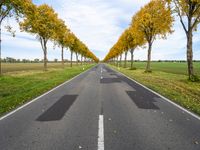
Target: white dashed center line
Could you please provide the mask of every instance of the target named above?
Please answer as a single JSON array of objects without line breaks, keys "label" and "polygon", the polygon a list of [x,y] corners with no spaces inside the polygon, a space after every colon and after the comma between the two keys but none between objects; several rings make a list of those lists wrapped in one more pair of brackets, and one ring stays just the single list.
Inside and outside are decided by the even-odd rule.
[{"label": "white dashed center line", "polygon": [[98,133],[98,150],[104,150],[104,119],[103,115],[99,115],[99,122],[98,126],[99,124]]}]

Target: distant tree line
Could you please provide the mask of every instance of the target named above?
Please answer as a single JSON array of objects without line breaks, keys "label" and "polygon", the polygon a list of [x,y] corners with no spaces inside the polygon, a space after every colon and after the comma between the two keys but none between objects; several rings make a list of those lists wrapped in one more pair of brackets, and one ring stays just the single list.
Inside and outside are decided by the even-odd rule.
[{"label": "distant tree line", "polygon": [[41,63],[44,61],[41,59],[42,60],[38,59],[31,60],[29,59],[17,59],[10,57],[5,57],[7,58],[2,58],[2,62],[5,63]]}]

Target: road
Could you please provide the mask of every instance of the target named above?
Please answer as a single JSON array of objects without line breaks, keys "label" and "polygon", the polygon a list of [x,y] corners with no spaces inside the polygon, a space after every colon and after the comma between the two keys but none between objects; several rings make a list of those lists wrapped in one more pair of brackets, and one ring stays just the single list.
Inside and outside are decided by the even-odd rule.
[{"label": "road", "polygon": [[147,90],[141,86],[122,75],[110,69],[103,64],[100,64],[77,77],[34,101],[28,105],[5,117],[0,119],[0,150],[88,150],[176,150],[200,150],[200,120],[196,118],[157,95]]}]

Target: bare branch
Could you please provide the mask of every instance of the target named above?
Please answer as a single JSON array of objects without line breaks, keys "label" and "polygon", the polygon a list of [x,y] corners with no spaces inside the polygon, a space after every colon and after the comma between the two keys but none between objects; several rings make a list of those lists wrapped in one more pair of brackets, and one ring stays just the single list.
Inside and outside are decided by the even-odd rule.
[{"label": "bare branch", "polygon": [[43,42],[44,44],[42,37],[39,37],[40,42],[43,50],[44,50],[44,45]]},{"label": "bare branch", "polygon": [[183,20],[179,6],[178,7],[179,3],[178,5],[176,0],[174,0],[174,3],[177,10],[178,15],[180,19],[181,25],[182,23],[183,28],[187,35],[188,32],[184,23]]},{"label": "bare branch", "polygon": [[192,26],[192,29],[196,26],[200,19],[200,13],[196,18]]}]

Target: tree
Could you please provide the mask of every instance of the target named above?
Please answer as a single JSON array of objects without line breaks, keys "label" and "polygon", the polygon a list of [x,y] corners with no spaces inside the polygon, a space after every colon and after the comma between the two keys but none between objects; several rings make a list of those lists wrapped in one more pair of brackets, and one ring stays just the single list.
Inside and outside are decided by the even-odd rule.
[{"label": "tree", "polygon": [[127,57],[128,51],[125,51],[124,60],[124,68],[128,67],[127,66]]},{"label": "tree", "polygon": [[134,55],[135,54],[133,54],[136,48],[138,47],[142,47],[146,42],[146,41],[143,34],[137,30],[136,25],[135,27],[134,25],[130,27],[129,30],[128,34],[129,34],[127,41],[128,40],[131,56],[131,69],[134,69],[133,65],[134,57],[133,59]]},{"label": "tree", "polygon": [[77,40],[76,36],[72,33],[69,34],[70,38],[70,42],[69,46],[71,54],[71,59],[70,57],[71,62],[70,65],[72,68],[73,62],[73,54],[75,47],[75,43],[76,45]]},{"label": "tree", "polygon": [[[31,2],[30,0],[1,0],[0,5],[0,75],[2,74],[1,57],[1,41],[2,43],[1,35],[2,23],[7,17],[11,17],[15,16],[18,21],[18,19],[19,15],[24,13],[24,12],[28,10],[28,8],[27,10],[28,6],[32,3]],[[14,37],[15,35],[15,31],[12,31],[12,27],[10,26],[6,26],[8,32],[10,32]]]},{"label": "tree", "polygon": [[69,35],[70,31],[65,24],[63,20],[59,19],[56,21],[58,21],[56,27],[56,29],[54,30],[56,30],[54,39],[56,44],[61,47],[61,61],[63,68],[64,66],[64,47],[68,47],[69,45]]},{"label": "tree", "polygon": [[55,58],[54,61],[56,64],[58,61],[58,59]]},{"label": "tree", "polygon": [[148,4],[143,7],[133,18],[132,21],[132,25],[136,26],[137,31],[144,35],[144,37],[148,44],[148,56],[147,61],[146,72],[151,72],[150,64],[151,58],[151,54],[153,42],[157,39],[155,38],[166,38],[167,33],[172,33],[173,17],[172,17],[170,9],[164,0],[151,0]]},{"label": "tree", "polygon": [[141,46],[145,43],[144,37],[139,33],[135,27],[136,26],[131,26],[123,32],[116,44],[112,47],[110,51],[105,58],[104,61],[105,61],[115,58],[113,59],[117,58],[117,63],[118,61],[118,57],[120,57],[120,65],[121,63],[121,58],[123,53],[125,53],[124,66],[126,69],[127,59],[127,54],[129,50],[131,53],[131,69],[133,69],[133,53],[136,47]]},{"label": "tree", "polygon": [[173,11],[174,11],[177,13],[181,23],[186,35],[187,39],[187,56],[188,72],[189,80],[195,80],[196,78],[194,74],[193,65],[193,33],[196,29],[197,31],[197,27],[200,22],[200,1],[198,0],[168,0],[168,1],[173,3],[175,7],[174,7]]},{"label": "tree", "polygon": [[10,1],[10,0],[9,1],[3,0],[5,1],[1,1],[0,4],[0,76],[2,73],[2,71],[1,58],[2,60],[1,55],[1,33],[2,23],[5,18],[9,16],[9,17],[13,15],[12,9],[13,11],[13,6],[11,2]]},{"label": "tree", "polygon": [[94,62],[98,62],[99,61],[97,57],[88,49],[86,45],[82,42],[72,33],[69,34],[69,39],[70,43],[69,46],[71,53],[71,66],[72,68],[72,63],[73,53],[77,54],[76,55],[77,65],[78,63],[78,54],[80,54],[86,58],[91,58],[89,59],[96,61]]},{"label": "tree", "polygon": [[120,54],[120,60],[119,67],[121,67],[122,58],[122,54]]},{"label": "tree", "polygon": [[23,22],[20,23],[21,30],[24,31],[31,33],[36,35],[40,42],[41,46],[43,50],[44,56],[44,71],[48,70],[47,69],[47,44],[48,40],[53,39],[54,36],[56,31],[57,19],[57,15],[54,11],[53,8],[45,4],[38,6],[33,5],[32,8],[33,6],[32,12],[30,13],[25,14],[25,18]]}]

